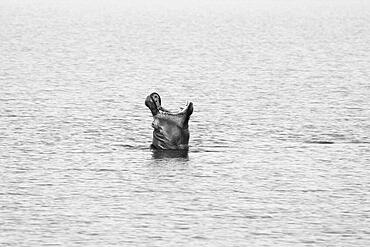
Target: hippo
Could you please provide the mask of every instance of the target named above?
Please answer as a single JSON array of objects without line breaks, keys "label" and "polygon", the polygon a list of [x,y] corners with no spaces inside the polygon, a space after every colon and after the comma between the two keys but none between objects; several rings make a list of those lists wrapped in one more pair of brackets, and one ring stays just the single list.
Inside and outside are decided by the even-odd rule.
[{"label": "hippo", "polygon": [[152,123],[152,127],[154,128],[153,135],[153,140],[150,148],[161,150],[187,150],[188,148],[189,137],[190,137],[188,124],[190,116],[193,112],[193,102],[187,102],[187,104],[177,112],[167,110],[163,108],[161,103],[161,99],[158,93],[154,92],[146,97],[145,104],[150,110],[152,114],[154,120]]}]

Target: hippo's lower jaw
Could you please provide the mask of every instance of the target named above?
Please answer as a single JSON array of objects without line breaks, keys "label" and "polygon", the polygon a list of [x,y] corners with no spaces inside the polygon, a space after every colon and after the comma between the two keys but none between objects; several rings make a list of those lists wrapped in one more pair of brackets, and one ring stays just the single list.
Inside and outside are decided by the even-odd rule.
[{"label": "hippo's lower jaw", "polygon": [[168,149],[187,149],[190,135],[189,134],[188,126],[188,122],[193,111],[193,103],[191,102],[187,103],[184,108],[177,112],[168,111],[161,106],[161,101],[160,97],[157,93],[153,93],[148,96],[145,102],[146,106],[151,110],[154,120],[152,126],[154,129],[153,134],[153,138],[152,147],[165,150]]},{"label": "hippo's lower jaw", "polygon": [[188,128],[188,123],[191,113],[192,115],[193,109],[193,103],[191,102],[187,102],[186,105],[177,112],[165,110],[164,108],[160,107],[158,112],[154,117],[165,119],[168,121],[171,121],[181,128],[186,129]]}]

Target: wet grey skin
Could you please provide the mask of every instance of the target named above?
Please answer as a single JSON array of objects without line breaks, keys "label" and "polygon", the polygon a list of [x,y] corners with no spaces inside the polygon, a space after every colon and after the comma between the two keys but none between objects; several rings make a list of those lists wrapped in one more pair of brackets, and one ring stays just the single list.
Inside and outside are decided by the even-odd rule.
[{"label": "wet grey skin", "polygon": [[164,150],[187,150],[188,148],[189,137],[190,137],[188,124],[190,117],[193,112],[193,103],[191,102],[187,103],[184,108],[177,112],[173,112],[169,111],[162,107],[161,103],[161,99],[158,93],[155,92],[146,97],[145,104],[150,110],[154,119],[152,123],[152,127],[154,128],[153,135],[153,139],[151,147],[155,149]]}]

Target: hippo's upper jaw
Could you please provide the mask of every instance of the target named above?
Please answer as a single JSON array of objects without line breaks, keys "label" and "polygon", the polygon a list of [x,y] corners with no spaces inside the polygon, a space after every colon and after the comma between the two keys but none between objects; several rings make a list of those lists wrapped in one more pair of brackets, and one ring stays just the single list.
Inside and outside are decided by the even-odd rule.
[{"label": "hippo's upper jaw", "polygon": [[188,123],[190,116],[193,112],[193,103],[191,102],[187,103],[181,110],[177,112],[169,111],[165,109],[161,106],[161,98],[157,93],[153,93],[147,97],[145,101],[145,105],[151,110],[154,120],[151,126],[154,128],[153,135],[153,141],[152,145],[158,149],[187,149],[188,145],[189,138]]},{"label": "hippo's upper jaw", "polygon": [[151,111],[153,116],[154,116],[159,113],[159,109],[161,108],[161,100],[159,94],[155,93],[153,93],[146,97],[145,104]]}]

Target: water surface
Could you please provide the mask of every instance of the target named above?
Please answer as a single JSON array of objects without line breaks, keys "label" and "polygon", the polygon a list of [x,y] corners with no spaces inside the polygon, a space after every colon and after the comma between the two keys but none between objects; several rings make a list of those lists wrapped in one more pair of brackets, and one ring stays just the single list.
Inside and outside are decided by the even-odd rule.
[{"label": "water surface", "polygon": [[[370,4],[366,1],[225,1],[140,1],[133,3],[118,1],[15,1],[5,0],[0,2],[0,242],[5,246],[289,246],[370,246],[370,188],[369,184],[370,170],[370,71]],[[164,107],[175,109],[187,100],[194,102],[194,112],[190,121],[190,151],[186,154],[161,153],[149,151],[152,135],[150,111],[144,105],[145,97],[154,90],[161,94]]]}]

